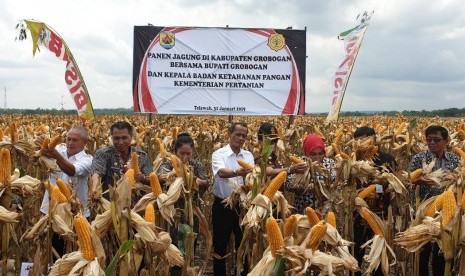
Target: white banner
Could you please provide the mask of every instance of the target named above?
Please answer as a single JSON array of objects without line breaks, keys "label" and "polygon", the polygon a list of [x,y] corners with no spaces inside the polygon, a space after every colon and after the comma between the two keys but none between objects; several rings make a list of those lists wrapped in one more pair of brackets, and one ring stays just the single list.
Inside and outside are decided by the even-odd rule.
[{"label": "white banner", "polygon": [[333,95],[331,101],[331,108],[329,113],[326,119],[326,123],[333,122],[337,121],[342,102],[347,85],[351,72],[366,30],[368,25],[367,22],[365,22],[354,28],[340,34],[339,38],[344,41],[345,56],[343,60],[337,69],[335,74],[333,78],[332,87]]},{"label": "white banner", "polygon": [[289,48],[283,35],[271,30],[208,28],[164,28],[152,41],[142,60],[135,88],[135,111],[167,114],[249,115],[277,115],[302,113],[300,101],[304,99],[304,87],[292,52]]}]

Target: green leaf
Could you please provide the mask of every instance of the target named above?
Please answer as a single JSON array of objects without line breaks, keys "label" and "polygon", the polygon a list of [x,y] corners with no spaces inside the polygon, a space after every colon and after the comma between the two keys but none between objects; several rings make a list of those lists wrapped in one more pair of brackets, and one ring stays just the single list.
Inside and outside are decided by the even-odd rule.
[{"label": "green leaf", "polygon": [[178,226],[178,245],[177,243],[178,248],[184,256],[185,252],[185,240],[188,234],[192,231],[189,225],[180,223]]},{"label": "green leaf", "polygon": [[106,276],[110,276],[114,274],[115,272],[117,263],[120,257],[128,253],[130,249],[131,249],[135,242],[135,240],[128,240],[120,246],[120,247],[113,258],[112,259],[112,260],[105,270],[105,274]]},{"label": "green leaf", "polygon": [[276,261],[271,275],[274,276],[283,276],[284,274],[284,270],[285,268],[284,263],[285,265],[285,260],[283,258],[279,257]]}]

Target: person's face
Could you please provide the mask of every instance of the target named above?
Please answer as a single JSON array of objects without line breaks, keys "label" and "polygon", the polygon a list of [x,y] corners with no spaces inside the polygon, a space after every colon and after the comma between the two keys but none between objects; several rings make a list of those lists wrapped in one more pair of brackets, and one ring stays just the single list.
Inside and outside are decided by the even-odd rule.
[{"label": "person's face", "polygon": [[121,153],[127,153],[129,149],[131,142],[132,137],[128,130],[126,129],[122,129],[114,128],[111,135],[113,144],[117,150]]},{"label": "person's face", "polygon": [[181,161],[185,163],[189,162],[192,158],[193,154],[193,149],[190,144],[185,143],[187,144],[182,144],[176,151],[176,155]]},{"label": "person's face", "polygon": [[234,131],[231,133],[230,138],[230,146],[233,148],[242,148],[246,140],[248,129],[245,127],[240,125],[236,125]]},{"label": "person's face", "polygon": [[85,141],[82,137],[81,133],[77,130],[71,129],[68,133],[66,139],[67,152],[68,156],[71,156],[76,154],[83,150],[84,150],[85,145]]},{"label": "person's face", "polygon": [[317,148],[310,152],[307,157],[311,159],[312,163],[313,162],[317,161],[321,163],[322,162],[324,157],[325,157],[325,153],[323,149],[319,148]]},{"label": "person's face", "polygon": [[426,140],[428,147],[428,149],[433,153],[438,154],[442,154],[445,150],[449,142],[449,140],[443,138],[440,132],[437,132],[433,134],[429,134],[426,138]]}]

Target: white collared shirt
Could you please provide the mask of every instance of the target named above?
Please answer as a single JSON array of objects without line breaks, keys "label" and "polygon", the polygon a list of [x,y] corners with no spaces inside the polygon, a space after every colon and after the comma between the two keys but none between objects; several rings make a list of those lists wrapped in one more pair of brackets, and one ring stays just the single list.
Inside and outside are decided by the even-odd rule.
[{"label": "white collared shirt", "polygon": [[[56,181],[59,177],[66,183],[71,185],[72,182],[73,189],[77,196],[83,207],[83,214],[86,218],[91,214],[87,207],[88,191],[88,179],[93,158],[90,154],[86,154],[84,150],[68,158],[67,153],[67,149],[66,144],[61,144],[56,147],[57,151],[67,160],[74,165],[75,169],[75,176],[69,176],[65,173],[57,166],[57,170],[55,173],[51,174],[49,180],[52,184],[56,185]],[[40,209],[42,213],[47,214],[49,205],[49,194],[46,189],[43,199],[42,204]]]},{"label": "white collared shirt", "polygon": [[235,170],[240,169],[240,165],[236,161],[241,159],[251,164],[254,164],[254,158],[251,152],[241,149],[237,155],[233,152],[229,144],[224,147],[217,150],[212,154],[212,167],[214,178],[214,187],[213,192],[215,196],[223,199],[229,197],[233,191],[235,186],[239,185],[243,185],[243,179],[241,176],[229,178],[222,178],[218,175],[218,171],[223,168],[231,169]]}]

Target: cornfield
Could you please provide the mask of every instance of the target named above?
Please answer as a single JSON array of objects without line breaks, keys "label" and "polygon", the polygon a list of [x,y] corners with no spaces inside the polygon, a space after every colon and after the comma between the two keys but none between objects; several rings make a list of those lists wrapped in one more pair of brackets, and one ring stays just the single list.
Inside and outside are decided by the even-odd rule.
[{"label": "cornfield", "polygon": [[[293,194],[281,188],[287,176],[285,172],[271,180],[265,174],[264,165],[240,164],[252,168],[245,180],[247,185],[237,187],[225,203],[232,206],[238,202],[242,208],[241,221],[244,231],[241,246],[226,258],[230,273],[247,271],[252,275],[305,275],[311,270],[316,275],[350,275],[357,270],[368,275],[380,268],[385,275],[415,275],[418,271],[418,252],[427,243],[439,243],[446,263],[445,275],[465,275],[465,208],[462,185],[465,172],[465,123],[463,119],[387,117],[375,116],[370,118],[360,117],[343,118],[336,124],[325,125],[322,117],[297,117],[290,123],[288,117],[241,117],[234,120],[248,122],[249,130],[244,148],[267,161],[257,139],[257,129],[263,122],[272,122],[278,129],[279,140],[274,149],[278,158],[285,166],[302,161],[294,157],[303,155],[302,140],[307,134],[314,133],[322,137],[326,145],[326,155],[335,160],[336,177],[332,179],[320,164],[308,161],[308,170],[295,180],[314,184],[317,206],[306,209],[306,214],[292,214]],[[228,143],[228,119],[224,117],[176,116],[158,116],[151,120],[144,116],[102,116],[86,123],[89,134],[86,152],[92,154],[98,149],[111,145],[110,124],[124,119],[134,127],[132,144],[147,152],[155,172],[162,162],[170,161],[174,168],[162,186],[154,172],[150,176],[151,187],[134,181],[134,171],[138,171],[137,156],[133,156],[130,169],[110,190],[112,200],[100,199],[91,201],[92,216],[88,220],[83,217],[79,201],[69,189],[70,182],[51,186],[47,179],[56,167],[54,160],[41,156],[41,149],[63,141],[70,127],[81,124],[75,116],[1,115],[0,120],[0,191],[1,275],[18,275],[23,262],[34,263],[28,275],[105,275],[168,275],[172,266],[180,267],[182,275],[208,275],[212,273],[211,260],[216,257],[212,248],[210,213],[213,200],[212,185],[201,196],[201,205],[193,204],[193,198],[198,189],[192,169],[180,161],[172,152],[172,143],[178,133],[188,132],[195,141],[195,158],[202,162],[212,183],[211,154]],[[442,125],[449,130],[451,140],[449,148],[462,158],[462,165],[453,172],[433,171],[426,164],[422,170],[409,173],[407,167],[413,155],[427,149],[424,130],[430,124]],[[354,257],[354,216],[358,212],[373,232],[373,237],[364,246],[366,253],[361,267]],[[444,193],[421,203],[413,181],[419,177],[432,180],[440,187],[445,187]],[[390,197],[387,212],[371,210],[367,201],[376,192],[374,183],[385,183]],[[394,171],[377,169],[370,158],[379,150],[395,156],[397,167]],[[376,139],[353,140],[356,127],[371,126],[376,130]],[[54,252],[51,239],[54,232],[65,240],[65,254],[61,257]],[[176,222],[180,223],[181,242],[172,245],[169,229]],[[51,194],[49,213],[44,215],[39,210],[45,189]],[[184,209],[178,211],[173,205],[180,197],[185,199]],[[324,185],[316,181],[315,172],[326,176]],[[194,232],[193,221],[196,216],[200,224],[198,233]],[[47,137],[42,145],[35,143],[38,136]],[[131,203],[134,194],[141,195],[136,204]],[[181,222],[177,212],[185,212]],[[271,145],[268,140],[264,147],[265,152]],[[361,182],[366,183],[367,188],[358,188]]]}]

